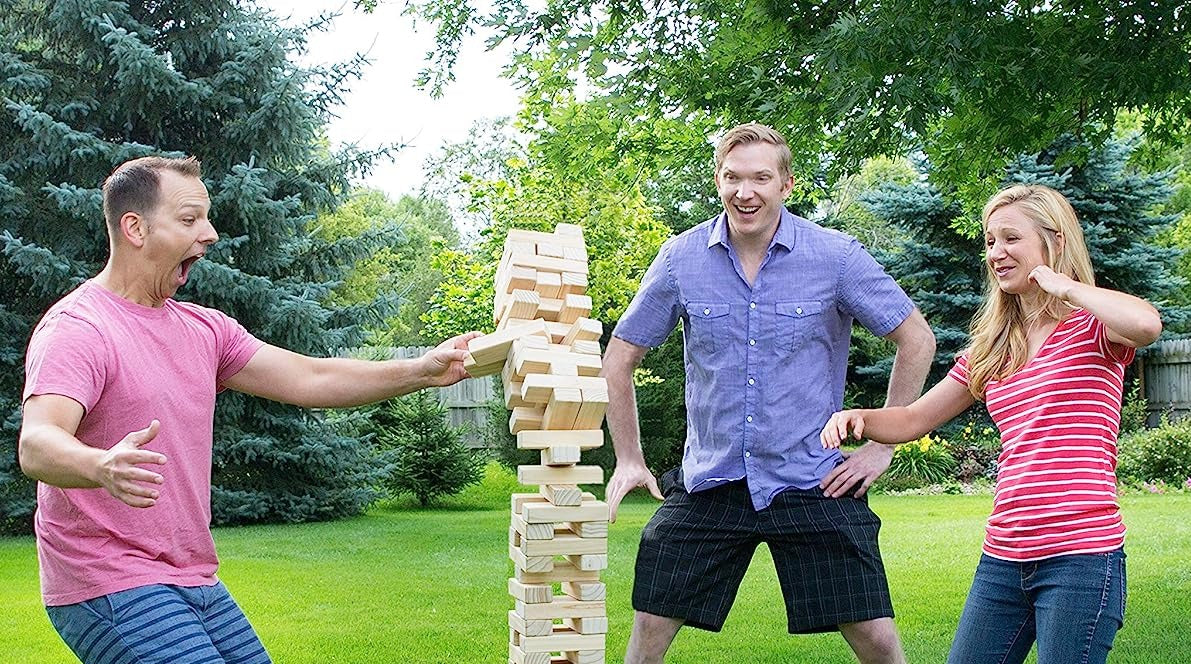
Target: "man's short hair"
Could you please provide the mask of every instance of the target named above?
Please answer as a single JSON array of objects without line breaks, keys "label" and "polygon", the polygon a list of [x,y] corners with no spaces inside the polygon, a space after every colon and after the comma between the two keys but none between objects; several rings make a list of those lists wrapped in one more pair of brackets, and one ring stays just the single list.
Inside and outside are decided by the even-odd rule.
[{"label": "man's short hair", "polygon": [[104,215],[110,231],[115,232],[123,215],[129,211],[144,215],[157,207],[160,190],[160,172],[167,170],[189,177],[201,178],[201,164],[195,157],[169,158],[151,156],[139,158],[122,163],[106,178],[102,186]]},{"label": "man's short hair", "polygon": [[768,143],[778,147],[778,157],[780,174],[783,179],[792,176],[792,154],[786,141],[782,135],[771,127],[757,123],[747,123],[735,127],[728,131],[719,142],[715,151],[715,165],[717,174],[727,154],[737,146],[758,142]]}]

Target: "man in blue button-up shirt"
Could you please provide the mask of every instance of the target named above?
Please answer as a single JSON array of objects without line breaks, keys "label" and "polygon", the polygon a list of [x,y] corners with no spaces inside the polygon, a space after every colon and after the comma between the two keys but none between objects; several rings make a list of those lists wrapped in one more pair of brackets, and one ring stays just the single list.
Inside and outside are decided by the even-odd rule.
[{"label": "man in blue button-up shirt", "polygon": [[657,482],[643,464],[632,375],[647,350],[662,343],[680,319],[683,323],[688,423],[682,467],[662,476],[665,501],[642,533],[633,596],[636,615],[625,663],[660,662],[682,624],[719,631],[757,544],[767,542],[779,571],[791,633],[840,631],[862,662],[904,662],[876,541],[880,523],[862,497],[869,484],[888,467],[892,448],[868,444],[846,459],[819,444],[819,431],[833,412],[841,409],[852,321],[898,346],[886,404],[907,405],[920,394],[934,351],[934,335],[911,301],[855,239],[790,214],[783,205],[793,186],[790,151],[781,135],[770,128],[750,123],[731,130],[717,146],[715,181],[726,212],[664,243],[607,347],[603,368],[609,387],[608,419],[618,463],[606,491],[613,518],[625,492],[643,486],[662,499]]}]

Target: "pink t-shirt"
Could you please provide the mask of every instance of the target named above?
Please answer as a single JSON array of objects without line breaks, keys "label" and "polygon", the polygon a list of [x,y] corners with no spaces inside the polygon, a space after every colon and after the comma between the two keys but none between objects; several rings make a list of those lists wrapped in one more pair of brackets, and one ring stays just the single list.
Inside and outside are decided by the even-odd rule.
[{"label": "pink t-shirt", "polygon": [[24,400],[36,395],[53,394],[70,397],[86,409],[75,436],[89,446],[108,449],[132,431],[145,428],[154,418],[160,421],[159,435],[144,448],[167,455],[167,464],[144,466],[165,476],[155,507],[133,508],[112,497],[105,489],[62,489],[39,482],[35,525],[43,598],[46,605],[72,604],[121,590],[157,583],[194,586],[214,584],[218,562],[209,528],[211,467],[215,397],[223,382],[240,371],[263,344],[233,319],[216,310],[168,299],[160,309],[129,302],[90,280],[52,306],[35,329],[27,352]]}]

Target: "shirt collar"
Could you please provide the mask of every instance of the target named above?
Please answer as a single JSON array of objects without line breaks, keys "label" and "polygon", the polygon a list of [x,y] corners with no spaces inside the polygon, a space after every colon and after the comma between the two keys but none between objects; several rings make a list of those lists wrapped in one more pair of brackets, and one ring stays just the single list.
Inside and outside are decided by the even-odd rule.
[{"label": "shirt collar", "polygon": [[[794,247],[796,236],[796,217],[783,206],[781,212],[778,227],[770,244],[770,250],[775,245],[780,245],[790,250]],[[727,212],[722,212],[714,221],[709,234],[708,249],[720,243],[726,248],[729,246]]]}]

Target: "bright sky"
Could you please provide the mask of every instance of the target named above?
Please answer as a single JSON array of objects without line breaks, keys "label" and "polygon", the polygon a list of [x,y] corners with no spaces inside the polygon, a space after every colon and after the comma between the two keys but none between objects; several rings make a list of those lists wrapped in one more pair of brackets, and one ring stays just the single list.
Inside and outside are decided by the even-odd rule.
[{"label": "bright sky", "polygon": [[472,124],[478,119],[513,115],[518,109],[518,93],[509,81],[500,77],[501,67],[508,61],[507,52],[485,52],[480,38],[474,36],[466,44],[457,62],[456,79],[437,100],[414,86],[415,75],[425,66],[424,55],[433,43],[433,27],[423,24],[414,29],[412,18],[400,14],[404,2],[382,1],[374,13],[366,14],[353,8],[352,0],[257,0],[291,25],[298,25],[323,12],[341,10],[330,31],[311,33],[304,64],[324,64],[346,61],[359,52],[366,52],[372,64],[365,70],[363,80],[353,82],[338,115],[329,128],[330,140],[336,145],[355,142],[363,148],[393,143],[411,144],[390,163],[379,164],[364,184],[386,191],[394,199],[405,193],[415,193],[421,187],[423,160],[436,153],[444,142],[458,142],[466,139]]}]

